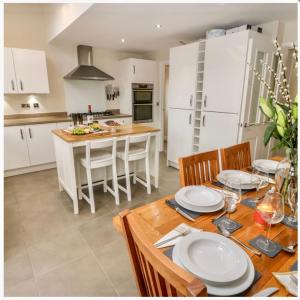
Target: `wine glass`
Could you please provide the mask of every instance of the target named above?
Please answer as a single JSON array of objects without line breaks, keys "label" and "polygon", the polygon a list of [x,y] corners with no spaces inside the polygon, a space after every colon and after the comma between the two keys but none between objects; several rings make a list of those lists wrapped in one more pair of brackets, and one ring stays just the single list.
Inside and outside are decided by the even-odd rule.
[{"label": "wine glass", "polygon": [[240,202],[241,198],[241,183],[240,178],[236,177],[234,178],[230,178],[226,180],[224,185],[223,188],[223,194],[226,206],[227,216],[228,214],[228,219],[222,219],[222,223],[226,228],[230,230],[235,228],[235,226],[230,220],[230,213],[234,211],[235,211],[237,203]]},{"label": "wine glass", "polygon": [[291,181],[288,186],[287,193],[287,201],[289,205],[291,210],[291,214],[287,217],[287,222],[292,225],[297,223],[297,184],[295,181]]},{"label": "wine glass", "polygon": [[277,192],[270,191],[266,193],[265,197],[261,200],[257,206],[257,210],[262,218],[268,225],[267,231],[266,238],[259,238],[256,242],[259,247],[265,251],[269,253],[275,251],[276,247],[273,242],[269,239],[270,229],[272,224],[276,224],[281,222],[284,217],[284,203],[283,198],[281,194]]}]

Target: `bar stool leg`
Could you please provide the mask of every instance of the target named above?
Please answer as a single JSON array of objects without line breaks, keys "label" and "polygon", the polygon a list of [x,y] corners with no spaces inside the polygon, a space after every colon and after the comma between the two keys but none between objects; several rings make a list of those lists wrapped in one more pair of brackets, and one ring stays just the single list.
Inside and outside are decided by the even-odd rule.
[{"label": "bar stool leg", "polygon": [[92,181],[91,170],[90,168],[86,168],[87,178],[88,183],[89,199],[89,203],[91,207],[91,212],[94,213],[95,213],[95,206],[93,190]]},{"label": "bar stool leg", "polygon": [[124,162],[125,162],[125,171],[126,183],[127,197],[128,201],[131,201],[131,191],[130,180],[129,167],[129,163],[126,159]]},{"label": "bar stool leg", "polygon": [[112,169],[113,183],[114,193],[116,205],[119,205],[119,193],[118,182],[117,173],[116,162],[114,161],[112,165]]},{"label": "bar stool leg", "polygon": [[77,172],[78,188],[78,199],[81,200],[82,200],[83,196],[82,198],[82,187],[81,172],[81,165],[79,161],[77,161]]},{"label": "bar stool leg", "polygon": [[145,161],[145,165],[146,177],[147,189],[147,193],[150,194],[151,194],[151,186],[150,175],[149,160],[148,156],[146,156]]},{"label": "bar stool leg", "polygon": [[107,192],[107,168],[105,167],[103,168],[104,172],[104,176],[103,191],[106,192]]},{"label": "bar stool leg", "polygon": [[133,168],[134,172],[133,177],[133,184],[136,184],[136,169],[137,171],[136,161],[133,161]]}]

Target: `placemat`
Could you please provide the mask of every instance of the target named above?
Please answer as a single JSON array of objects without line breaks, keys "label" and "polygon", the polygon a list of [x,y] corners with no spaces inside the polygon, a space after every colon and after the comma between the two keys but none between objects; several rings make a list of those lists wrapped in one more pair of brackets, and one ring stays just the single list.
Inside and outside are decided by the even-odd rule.
[{"label": "placemat", "polygon": [[[226,216],[224,216],[220,218],[214,221],[213,220],[213,224],[217,225],[219,224],[223,224],[226,229],[231,233],[235,232],[237,230],[242,227],[242,224],[241,224],[234,220],[230,219]],[[229,222],[229,227],[227,223],[227,222]]]},{"label": "placemat", "polygon": [[257,240],[261,238],[264,240],[266,240],[266,237],[262,235],[260,235],[249,241],[250,244],[257,249],[269,257],[274,257],[281,251],[282,247],[281,245],[271,240],[269,240],[274,246],[275,244],[275,250],[271,252],[268,252],[263,249],[260,248],[258,244],[257,246]]},{"label": "placemat", "polygon": [[297,261],[291,266],[290,271],[298,271],[298,261]]},{"label": "placemat", "polygon": [[179,208],[184,212],[194,219],[199,217],[203,214],[201,213],[192,211],[185,208],[178,204],[175,199],[170,199],[172,200],[166,200],[165,203],[170,207],[174,209]]},{"label": "placemat", "polygon": [[[224,184],[220,183],[222,182],[217,181],[213,181],[212,184],[219,187],[224,187]],[[242,189],[241,192],[241,194],[244,194],[252,190],[246,190]],[[233,190],[235,190],[234,188]]]},{"label": "placemat", "polygon": [[256,208],[256,202],[252,201],[255,200],[251,198],[247,198],[243,200],[240,202],[240,203],[248,207],[252,208]]},{"label": "placemat", "polygon": [[288,216],[284,216],[283,221],[282,219],[281,223],[293,229],[298,230],[298,222],[293,224],[289,223],[287,217],[288,219]]},{"label": "placemat", "polygon": [[[255,269],[255,274],[253,282],[249,288],[245,291],[239,294],[233,296],[236,296],[234,297],[241,296],[242,296],[246,294],[246,293],[252,286],[254,284],[261,278],[261,273],[259,272]],[[172,255],[174,246],[170,248],[163,252],[171,261],[172,259]],[[208,294],[209,297],[215,297],[217,296],[213,295]]]}]

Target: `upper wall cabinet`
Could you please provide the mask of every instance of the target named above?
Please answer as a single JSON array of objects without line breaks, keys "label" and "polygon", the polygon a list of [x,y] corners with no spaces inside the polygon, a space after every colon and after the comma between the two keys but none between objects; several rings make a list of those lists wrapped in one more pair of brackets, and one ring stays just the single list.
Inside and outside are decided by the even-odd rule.
[{"label": "upper wall cabinet", "polygon": [[124,79],[132,83],[154,83],[156,75],[156,62],[152,60],[139,59],[129,58],[131,59],[126,59],[121,61],[121,71],[123,74]]},{"label": "upper wall cabinet", "polygon": [[33,94],[37,93],[41,94],[45,94],[49,93],[49,87],[47,70],[45,53],[44,51],[24,49],[14,48],[5,48],[4,55],[4,65],[5,69],[4,80],[4,92],[8,94],[16,93],[17,94],[27,94],[31,93]]}]

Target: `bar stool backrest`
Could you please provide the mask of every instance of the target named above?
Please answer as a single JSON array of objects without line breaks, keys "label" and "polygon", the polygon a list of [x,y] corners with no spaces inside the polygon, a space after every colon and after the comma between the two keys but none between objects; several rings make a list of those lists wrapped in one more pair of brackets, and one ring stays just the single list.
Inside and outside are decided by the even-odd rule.
[{"label": "bar stool backrest", "polygon": [[129,155],[130,145],[134,144],[145,143],[144,145],[145,149],[142,153],[147,155],[149,153],[150,145],[150,135],[148,132],[147,134],[135,135],[130,136],[126,136],[125,149],[124,154],[127,159]]}]

